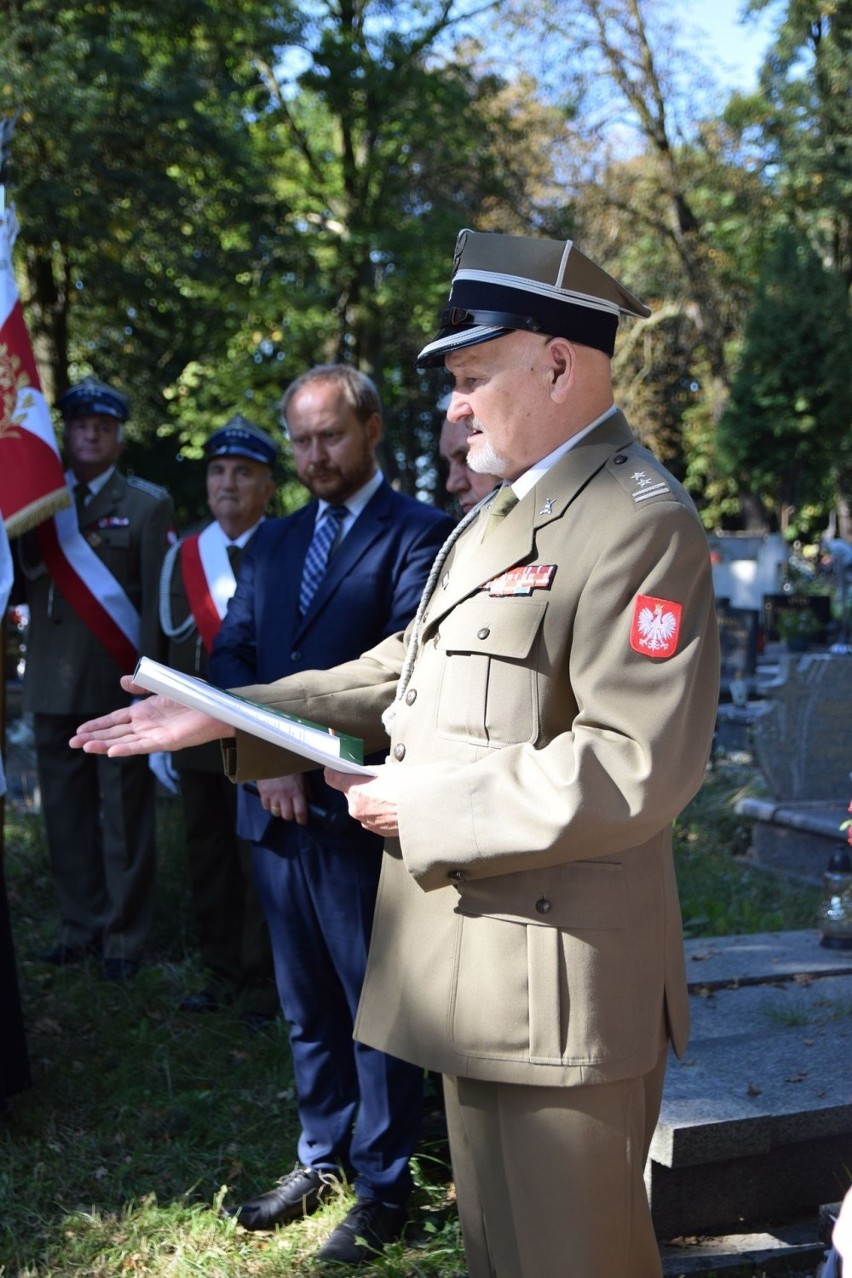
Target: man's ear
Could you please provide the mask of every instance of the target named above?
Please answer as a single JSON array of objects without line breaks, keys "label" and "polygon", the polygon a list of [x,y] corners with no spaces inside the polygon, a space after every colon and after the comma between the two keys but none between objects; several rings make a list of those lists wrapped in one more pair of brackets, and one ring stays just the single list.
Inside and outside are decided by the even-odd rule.
[{"label": "man's ear", "polygon": [[383,422],[380,413],[373,413],[368,419],[365,425],[367,436],[372,447],[375,448],[382,437],[383,431]]},{"label": "man's ear", "polygon": [[562,336],[551,339],[547,349],[550,362],[550,396],[554,403],[563,403],[573,387],[576,370],[576,351],[572,342]]}]

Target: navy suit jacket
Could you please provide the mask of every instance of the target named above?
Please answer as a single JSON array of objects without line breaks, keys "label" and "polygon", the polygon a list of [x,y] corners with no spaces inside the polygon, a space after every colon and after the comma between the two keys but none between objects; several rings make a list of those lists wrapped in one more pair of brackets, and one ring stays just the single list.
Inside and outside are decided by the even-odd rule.
[{"label": "navy suit jacket", "polygon": [[[325,669],[357,657],[389,635],[403,630],[414,614],[434,558],[453,525],[449,517],[430,506],[399,494],[385,482],[377,489],[334,554],[305,616],[298,614],[298,598],[303,565],[314,530],[318,504],[315,500],[288,517],[263,521],[242,558],[237,587],[215,641],[209,664],[209,680],[219,687],[230,688],[269,682],[306,669]],[[263,810],[258,799],[240,787],[238,834],[254,842],[264,842],[287,827]],[[311,799],[327,810],[345,808],[344,796],[326,786],[319,771],[310,776]],[[350,834],[364,833],[353,821]]]}]

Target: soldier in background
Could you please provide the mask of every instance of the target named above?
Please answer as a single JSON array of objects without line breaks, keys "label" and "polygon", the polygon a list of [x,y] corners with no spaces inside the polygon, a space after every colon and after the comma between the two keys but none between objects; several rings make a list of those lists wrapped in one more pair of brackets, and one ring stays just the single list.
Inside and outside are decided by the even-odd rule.
[{"label": "soldier in background", "polygon": [[448,393],[438,402],[438,409],[444,414],[439,439],[439,456],[445,471],[444,484],[446,491],[456,497],[463,515],[467,514],[475,505],[489,495],[500,482],[498,477],[488,473],[478,473],[468,466],[469,436],[464,422],[449,420],[445,415],[452,397]]},{"label": "soldier in background", "polygon": [[119,696],[126,705],[131,700],[120,691],[119,677],[132,671],[138,655],[164,657],[157,605],[160,569],[177,521],[167,490],[117,470],[130,406],[123,393],[90,377],[66,391],[58,405],[63,420],[68,482],[75,504],[18,541],[20,590],[31,611],[24,689],[24,710],[32,712],[44,820],[62,922],[59,941],[41,957],[59,967],[100,953],[104,979],[126,979],[136,973],[153,915],[155,880],[155,823],[154,778],[145,760],[92,760],[69,748],[68,740],[81,713],[110,708]]},{"label": "soldier in background", "polygon": [[[215,742],[174,755],[184,814],[187,861],[202,960],[209,974],[204,987],[187,995],[178,1006],[184,1011],[212,1011],[240,997],[246,1022],[254,1026],[273,1020],[278,1010],[269,937],[263,913],[252,882],[250,844],[236,837],[236,789],[224,775],[220,749]],[[279,449],[275,440],[239,413],[209,437],[204,448],[207,500],[212,519],[202,530],[185,537],[168,552],[161,577],[160,622],[168,640],[167,665],[182,672],[206,679],[209,653],[235,587],[240,558],[261,523],[274,494],[273,469]]]}]

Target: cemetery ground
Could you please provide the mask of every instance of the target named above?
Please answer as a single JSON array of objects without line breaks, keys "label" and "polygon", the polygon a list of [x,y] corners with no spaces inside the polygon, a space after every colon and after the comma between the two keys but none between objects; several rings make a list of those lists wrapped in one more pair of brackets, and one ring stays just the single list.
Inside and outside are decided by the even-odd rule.
[{"label": "cemetery ground", "polygon": [[[4,1278],[110,1278],[140,1273],[160,1278],[265,1278],[320,1273],[311,1256],[349,1206],[345,1195],[309,1219],[270,1234],[246,1234],[218,1210],[270,1185],[294,1163],[297,1128],[285,1024],[251,1032],[233,1009],[191,1016],[176,1010],[179,999],[204,981],[194,955],[193,925],[183,862],[180,805],[173,797],[159,798],[161,872],[158,911],[147,963],[133,981],[102,983],[95,963],[61,971],[41,965],[36,957],[55,940],[55,904],[39,817],[12,802],[6,806],[5,863],[33,1076],[33,1088],[13,1100],[0,1121],[0,1271]],[[813,927],[818,890],[767,874],[743,862],[749,834],[733,805],[745,793],[760,793],[760,777],[749,763],[732,756],[718,758],[701,791],[676,826],[677,868],[688,938]],[[453,1209],[453,1192],[439,1112],[432,1109],[417,1153],[410,1228],[405,1239],[360,1272],[387,1278],[460,1278],[466,1272]],[[763,1272],[749,1265],[725,1275]]]}]

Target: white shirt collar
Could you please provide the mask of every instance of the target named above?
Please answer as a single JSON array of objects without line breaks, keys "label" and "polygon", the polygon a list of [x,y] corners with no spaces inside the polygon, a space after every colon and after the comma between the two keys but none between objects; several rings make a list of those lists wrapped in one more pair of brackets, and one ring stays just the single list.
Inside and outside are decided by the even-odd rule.
[{"label": "white shirt collar", "polygon": [[233,540],[228,537],[221,525],[218,521],[214,521],[223,541],[226,546],[234,545],[240,548],[244,548],[248,541],[253,535],[260,523],[264,521],[265,516],[261,516],[260,520]]},{"label": "white shirt collar", "polygon": [[82,481],[78,478],[73,469],[69,469],[65,474],[66,483],[73,492],[78,483],[86,482],[89,491],[90,497],[100,492],[112,476],[115,470],[115,466],[108,467],[108,469],[89,481]]},{"label": "white shirt collar", "polygon": [[345,504],[348,514],[342,522],[341,529],[341,536],[345,535],[382,483],[384,478],[380,470],[376,470],[373,476],[355,493],[346,499],[345,503],[330,503],[322,499],[319,500],[317,518],[317,522],[330,504]]},{"label": "white shirt collar", "polygon": [[568,452],[616,411],[616,405],[612,404],[606,411],[585,427],[565,441],[512,482],[511,487],[519,500],[526,495],[553,466]]}]

